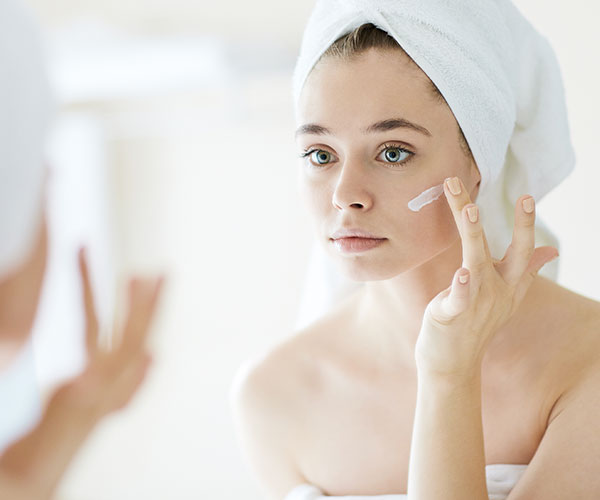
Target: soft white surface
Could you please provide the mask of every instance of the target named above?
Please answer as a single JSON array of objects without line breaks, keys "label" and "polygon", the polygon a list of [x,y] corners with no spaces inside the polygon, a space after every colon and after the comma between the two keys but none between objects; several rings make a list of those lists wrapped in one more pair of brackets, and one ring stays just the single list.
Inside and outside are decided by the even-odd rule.
[{"label": "soft white surface", "polygon": [[35,374],[34,352],[30,341],[28,342],[15,359],[0,375],[0,455],[7,446],[30,429],[37,421],[41,413],[40,391]]},{"label": "soft white surface", "polygon": [[[486,466],[486,478],[489,500],[505,500],[512,489],[516,484],[526,469],[528,465],[516,464],[491,464]],[[284,500],[320,500],[333,499],[356,500],[401,500],[409,498],[406,494],[374,495],[370,496],[343,495],[345,496],[325,496],[320,489],[313,485],[307,484],[303,484],[295,487],[287,494]]]}]

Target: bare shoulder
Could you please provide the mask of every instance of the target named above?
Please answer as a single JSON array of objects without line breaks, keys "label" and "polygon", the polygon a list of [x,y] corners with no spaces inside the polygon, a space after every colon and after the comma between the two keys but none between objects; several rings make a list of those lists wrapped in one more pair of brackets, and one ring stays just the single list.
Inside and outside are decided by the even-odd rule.
[{"label": "bare shoulder", "polygon": [[566,408],[580,397],[587,391],[597,391],[600,381],[600,302],[577,293],[548,280],[541,284],[547,291],[545,295],[547,302],[544,309],[548,309],[546,322],[553,328],[540,329],[541,336],[548,332],[552,332],[554,336],[552,356],[548,361],[555,367],[555,372],[560,374],[562,381],[561,392],[555,403],[548,420],[548,424]]},{"label": "bare shoulder", "polygon": [[259,355],[245,361],[237,371],[230,388],[230,405],[238,439],[247,463],[260,484],[268,499],[282,500],[294,486],[307,482],[297,465],[294,453],[302,434],[303,411],[311,405],[311,398],[319,384],[318,364],[314,362],[316,347],[313,340],[323,326],[318,322],[300,331],[296,332]]},{"label": "bare shoulder", "polygon": [[324,319],[295,332],[255,357],[247,360],[241,365],[236,374],[231,387],[231,396],[259,399],[264,404],[285,405],[280,411],[287,411],[288,415],[293,414],[298,408],[306,403],[301,397],[309,395],[319,384],[318,358],[323,350],[324,333],[328,320]]},{"label": "bare shoulder", "polygon": [[[600,302],[571,290],[544,278],[540,285],[547,291],[542,295],[547,298],[544,310],[548,321],[552,321],[564,336],[566,342],[572,343],[575,338],[578,342],[574,347],[580,347],[582,352],[587,352],[591,349],[600,347]],[[595,358],[591,357],[590,362]]]},{"label": "bare shoulder", "polygon": [[349,320],[348,309],[352,308],[354,297],[349,297],[316,321],[288,336],[255,358],[247,360],[238,370],[232,388],[232,393],[244,394],[248,397],[253,395],[271,403],[279,405],[284,402],[286,410],[291,414],[310,405],[312,397],[319,393],[325,379],[322,367],[331,362],[332,354],[340,350],[339,334],[346,328]]},{"label": "bare shoulder", "polygon": [[600,310],[598,302],[555,284],[546,285],[546,293],[539,295],[540,321],[542,327],[536,336],[547,341],[536,344],[559,391],[541,438],[525,473],[509,496],[514,499],[569,498],[591,499],[600,497],[600,483],[597,472],[600,449],[600,421],[597,416],[600,411]]}]

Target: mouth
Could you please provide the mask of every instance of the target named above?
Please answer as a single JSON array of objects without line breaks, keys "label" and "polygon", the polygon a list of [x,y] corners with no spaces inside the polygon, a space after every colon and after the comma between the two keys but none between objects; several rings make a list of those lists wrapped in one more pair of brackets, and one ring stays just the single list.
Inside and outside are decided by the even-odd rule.
[{"label": "mouth", "polygon": [[367,251],[376,248],[385,242],[388,238],[381,238],[359,237],[354,236],[352,237],[330,238],[330,240],[337,250],[342,253],[358,253]]}]

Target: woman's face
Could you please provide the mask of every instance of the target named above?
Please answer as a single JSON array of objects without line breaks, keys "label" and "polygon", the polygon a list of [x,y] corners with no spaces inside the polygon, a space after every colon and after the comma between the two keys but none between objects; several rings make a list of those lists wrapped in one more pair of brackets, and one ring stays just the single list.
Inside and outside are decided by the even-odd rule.
[{"label": "woman's face", "polygon": [[[480,179],[476,165],[464,152],[460,145],[458,125],[449,107],[435,98],[426,75],[402,52],[371,49],[350,62],[330,58],[320,61],[306,80],[299,102],[298,126],[312,124],[328,129],[309,128],[307,133],[298,133],[296,140],[300,154],[313,151],[308,156],[300,158],[300,179],[301,193],[313,220],[318,237],[328,253],[351,279],[361,281],[388,279],[423,264],[452,245],[459,236],[453,217],[444,195],[415,212],[408,208],[408,202],[430,187],[441,184],[446,177],[460,176],[475,200]],[[337,230],[348,229],[363,229],[384,240],[371,249],[355,251],[344,250],[332,237]],[[381,126],[365,132],[373,124],[392,119],[403,120],[418,126]]]}]

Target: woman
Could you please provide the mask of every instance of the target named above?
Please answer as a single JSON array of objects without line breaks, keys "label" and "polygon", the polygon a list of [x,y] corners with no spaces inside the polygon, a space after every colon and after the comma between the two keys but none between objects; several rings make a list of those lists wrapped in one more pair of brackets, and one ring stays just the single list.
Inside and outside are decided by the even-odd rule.
[{"label": "woman", "polygon": [[[0,63],[3,75],[0,81],[0,377],[30,337],[37,309],[46,267],[48,237],[45,213],[45,193],[44,141],[52,116],[52,100],[42,58],[38,32],[28,13],[14,0],[1,0],[0,5]],[[84,249],[77,256],[82,285],[82,304],[85,309],[87,360],[83,373],[61,385],[49,399],[39,423],[23,437],[8,447],[0,457],[0,500],[36,500],[49,499],[76,452],[101,419],[127,404],[143,380],[150,362],[146,338],[162,285],[162,279],[131,280],[128,291],[129,309],[122,329],[115,338],[120,339],[111,351],[101,349],[98,342],[98,324]],[[0,408],[0,419],[6,415],[6,408]]]},{"label": "woman", "polygon": [[[570,172],[573,160],[560,77],[551,49],[508,1],[349,1],[319,0],[309,21],[294,76],[301,187],[319,242],[330,259],[351,281],[363,283],[318,318],[240,373],[232,392],[234,414],[245,453],[269,499],[306,499],[345,495],[420,499],[591,499],[600,497],[597,461],[600,451],[599,395],[600,304],[561,287],[539,271],[559,254],[551,234],[535,221],[535,203]],[[535,249],[535,240],[550,243]]]}]

